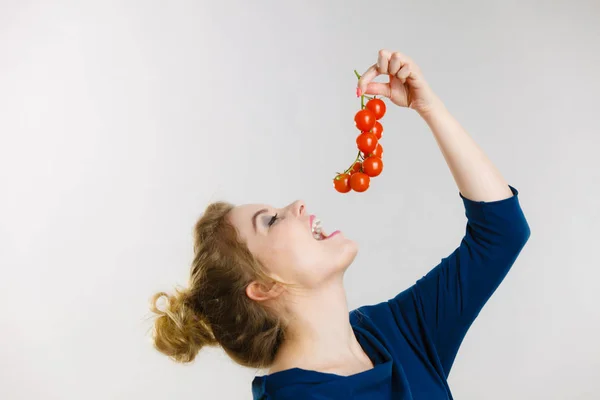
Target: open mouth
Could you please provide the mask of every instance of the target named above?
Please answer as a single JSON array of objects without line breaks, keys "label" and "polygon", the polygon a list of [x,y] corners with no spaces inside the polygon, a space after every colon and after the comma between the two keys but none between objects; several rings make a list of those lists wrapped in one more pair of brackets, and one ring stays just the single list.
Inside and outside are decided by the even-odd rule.
[{"label": "open mouth", "polygon": [[337,230],[330,234],[326,234],[322,228],[320,219],[318,219],[315,215],[311,215],[310,220],[311,228],[311,232],[314,239],[320,241],[329,239],[337,234],[341,233]]},{"label": "open mouth", "polygon": [[311,216],[311,231],[314,239],[317,240],[323,240],[327,238],[328,237],[323,230],[321,226],[321,222],[320,219],[316,218],[315,216]]}]

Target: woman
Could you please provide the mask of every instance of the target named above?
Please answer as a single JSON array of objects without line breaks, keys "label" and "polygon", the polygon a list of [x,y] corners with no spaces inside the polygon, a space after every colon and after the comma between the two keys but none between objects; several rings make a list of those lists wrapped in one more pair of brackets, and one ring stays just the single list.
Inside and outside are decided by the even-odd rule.
[{"label": "woman", "polygon": [[[519,204],[517,190],[508,184],[487,157],[451,115],[427,83],[415,62],[401,53],[380,50],[377,62],[366,71],[359,81],[357,92],[385,96],[398,106],[415,109],[430,127],[457,184],[467,218],[466,233],[457,249],[412,286],[390,300],[348,311],[342,276],[357,255],[357,244],[340,233],[325,240],[315,240],[314,220],[300,200],[280,209],[258,204],[235,206],[222,202],[210,204],[195,226],[195,251],[189,288],[171,295],[160,292],[153,297],[152,310],[159,315],[155,323],[154,340],[157,349],[180,362],[190,362],[204,345],[220,345],[234,361],[244,366],[269,369],[268,374],[254,378],[251,391],[256,399],[452,399],[447,378],[463,337],[483,306],[501,282],[530,236],[530,229]],[[370,82],[379,74],[389,74],[389,83]],[[163,295],[167,299],[166,310],[160,311],[155,304]]]}]

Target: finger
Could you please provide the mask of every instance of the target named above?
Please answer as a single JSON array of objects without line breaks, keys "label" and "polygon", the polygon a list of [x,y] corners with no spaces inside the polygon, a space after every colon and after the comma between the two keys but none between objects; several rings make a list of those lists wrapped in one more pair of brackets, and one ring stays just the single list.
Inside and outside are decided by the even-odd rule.
[{"label": "finger", "polygon": [[395,52],[391,55],[389,65],[389,69],[388,73],[392,75],[396,75],[401,68],[405,65],[409,63],[409,59],[401,53],[397,52]]},{"label": "finger", "polygon": [[367,85],[366,92],[363,94],[377,95],[384,96],[389,98],[391,95],[391,89],[389,84],[387,83],[372,82]]},{"label": "finger", "polygon": [[411,68],[409,64],[405,64],[397,73],[396,76],[403,84],[407,81],[406,80],[410,75],[412,71],[411,72]]},{"label": "finger", "polygon": [[389,64],[391,56],[391,52],[387,50],[383,49],[378,52],[378,61],[377,59],[378,72],[381,74],[387,74],[389,70]]},{"label": "finger", "polygon": [[357,85],[360,91],[364,94],[368,84],[380,74],[377,70],[377,66],[378,65],[374,64],[372,66],[368,68],[358,81]]}]

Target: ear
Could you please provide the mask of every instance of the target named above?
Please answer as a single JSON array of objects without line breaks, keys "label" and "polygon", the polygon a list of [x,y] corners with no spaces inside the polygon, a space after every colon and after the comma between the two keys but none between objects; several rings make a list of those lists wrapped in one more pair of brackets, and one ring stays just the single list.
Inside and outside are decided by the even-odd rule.
[{"label": "ear", "polygon": [[276,298],[283,292],[284,288],[276,282],[275,282],[269,287],[263,283],[252,281],[246,288],[246,293],[249,298],[256,301],[263,301]]}]

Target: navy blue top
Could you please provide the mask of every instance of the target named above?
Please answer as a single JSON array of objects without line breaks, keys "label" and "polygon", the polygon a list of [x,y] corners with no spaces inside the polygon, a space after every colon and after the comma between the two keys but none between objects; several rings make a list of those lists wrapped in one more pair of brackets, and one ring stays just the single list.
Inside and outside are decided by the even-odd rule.
[{"label": "navy blue top", "polygon": [[499,285],[517,258],[530,235],[530,229],[518,201],[518,191],[509,184],[513,197],[491,202],[476,202],[466,198],[459,192],[464,204],[467,221],[465,235],[457,249],[412,286],[389,300],[373,305],[366,305],[350,312],[349,319],[358,341],[374,364],[374,368],[349,376],[295,368],[255,377],[252,383],[253,398],[262,400],[323,399],[453,399],[446,380],[464,336],[484,305]]}]

